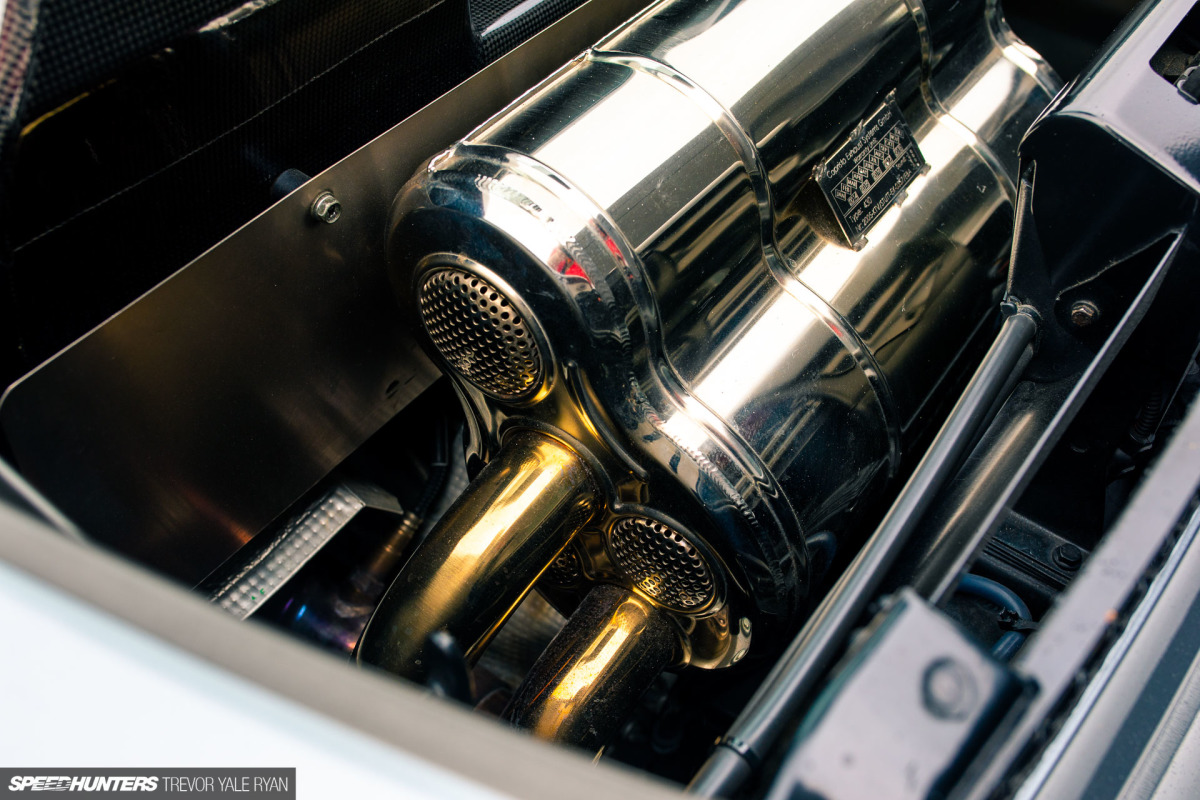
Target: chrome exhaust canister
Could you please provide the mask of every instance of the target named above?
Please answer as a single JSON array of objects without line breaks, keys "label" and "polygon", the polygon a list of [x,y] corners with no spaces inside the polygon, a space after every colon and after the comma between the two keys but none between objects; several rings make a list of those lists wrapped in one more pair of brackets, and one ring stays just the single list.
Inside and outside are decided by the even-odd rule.
[{"label": "chrome exhaust canister", "polygon": [[[543,594],[567,614],[598,585],[614,586],[672,619],[680,638],[680,662],[706,668],[730,666],[751,650],[770,652],[801,619],[810,583],[806,537],[824,530],[849,538],[923,432],[938,424],[943,390],[968,368],[968,345],[992,321],[1003,287],[1015,198],[1016,141],[1056,91],[1057,81],[1036,55],[1012,38],[992,5],[977,1],[969,14],[909,0],[849,0],[813,5],[784,0],[664,0],[622,27],[419,171],[396,200],[388,247],[392,278],[402,307],[422,323],[427,346],[451,376],[468,412],[471,456],[479,464],[500,456],[514,431],[537,431],[567,444],[597,478],[594,512],[565,548],[548,549]],[[528,708],[513,718],[543,718]]]}]

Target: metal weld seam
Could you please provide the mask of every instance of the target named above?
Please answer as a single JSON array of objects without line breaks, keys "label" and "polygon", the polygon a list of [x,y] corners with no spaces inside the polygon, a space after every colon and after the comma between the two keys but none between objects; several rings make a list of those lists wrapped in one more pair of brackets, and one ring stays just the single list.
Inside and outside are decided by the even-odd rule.
[{"label": "metal weld seam", "polygon": [[729,110],[701,86],[670,65],[648,56],[618,51],[593,50],[588,53],[589,60],[620,65],[661,80],[697,105],[711,120],[733,148],[749,178],[759,211],[761,248],[770,271],[782,288],[821,319],[852,356],[875,393],[889,438],[889,468],[892,473],[898,467],[900,428],[898,409],[884,373],[865,343],[846,319],[792,272],[775,239],[775,222],[768,174],[756,144]]},{"label": "metal weld seam", "polygon": [[939,124],[944,124],[958,134],[993,173],[1012,206],[1016,208],[1017,192],[1015,183],[990,146],[977,135],[975,131],[955,117],[947,108],[934,91],[932,83],[932,37],[923,0],[905,0],[920,40],[921,62],[921,91],[923,98]]}]

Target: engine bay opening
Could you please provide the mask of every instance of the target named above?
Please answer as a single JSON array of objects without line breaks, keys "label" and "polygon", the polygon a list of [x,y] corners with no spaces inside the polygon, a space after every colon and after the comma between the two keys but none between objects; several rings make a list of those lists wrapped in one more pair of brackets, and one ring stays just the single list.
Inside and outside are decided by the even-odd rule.
[{"label": "engine bay opening", "polygon": [[[1200,466],[1188,453],[1198,423],[1200,320],[1192,312],[1200,166],[1179,142],[1194,142],[1194,8],[1164,0],[1122,14],[1114,4],[1076,2],[1053,11],[1019,2],[842,0],[812,6],[782,0],[411,4],[359,12],[360,33],[376,30],[340,62],[328,40],[267,42],[278,6],[294,3],[298,29],[322,14],[301,0],[247,7],[191,31],[143,65],[134,54],[118,77],[71,100],[77,74],[31,88],[27,107],[45,112],[23,127],[0,130],[16,159],[5,188],[37,178],[43,196],[9,231],[10,380],[2,401],[5,500],[89,551],[136,565],[267,638],[285,636],[337,662],[335,674],[382,676],[386,686],[433,695],[472,722],[553,744],[602,765],[619,763],[673,790],[707,797],[1006,797],[1047,778],[1068,743],[1062,725],[1093,699],[1088,681],[1141,629],[1186,554]],[[228,73],[260,76],[261,124],[288,127],[323,104],[362,69],[379,79],[336,105],[351,129],[282,159],[286,150],[223,150],[257,136],[235,108],[201,119],[213,96],[188,71],[216,59]],[[163,208],[121,273],[105,268],[47,300],[45,272],[83,247],[106,251],[125,228],[114,220],[188,186],[187,173],[221,163],[235,199],[176,236],[166,228],[198,198]],[[118,143],[135,126],[120,111],[161,112],[178,128],[139,161]],[[403,35],[439,38],[389,66]],[[69,191],[40,185],[80,170]],[[429,68],[441,44],[458,55]]]}]

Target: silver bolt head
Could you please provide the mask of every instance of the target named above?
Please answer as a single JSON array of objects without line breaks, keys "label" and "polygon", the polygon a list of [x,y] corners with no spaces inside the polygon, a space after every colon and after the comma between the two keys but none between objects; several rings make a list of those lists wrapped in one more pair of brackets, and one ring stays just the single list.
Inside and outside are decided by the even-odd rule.
[{"label": "silver bolt head", "polygon": [[1089,326],[1096,322],[1100,316],[1100,309],[1093,303],[1086,300],[1081,300],[1076,302],[1071,306],[1070,313],[1071,323],[1080,328]]},{"label": "silver bolt head", "polygon": [[340,218],[342,211],[340,202],[330,191],[325,191],[316,197],[310,208],[310,212],[314,219],[325,223],[332,224]]},{"label": "silver bolt head", "polygon": [[932,715],[941,719],[959,721],[967,719],[979,704],[980,692],[971,671],[964,665],[949,657],[942,657],[937,659],[926,668],[923,678],[922,694],[924,706]]},{"label": "silver bolt head", "polygon": [[751,621],[746,617],[742,617],[739,622],[742,633],[748,635],[751,633]]}]

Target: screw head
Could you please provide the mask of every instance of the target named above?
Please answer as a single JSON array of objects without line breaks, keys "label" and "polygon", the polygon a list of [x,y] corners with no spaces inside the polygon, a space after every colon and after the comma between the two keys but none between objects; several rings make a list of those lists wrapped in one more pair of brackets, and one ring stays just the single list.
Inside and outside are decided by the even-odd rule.
[{"label": "screw head", "polygon": [[1070,319],[1073,325],[1080,328],[1088,327],[1096,322],[1100,317],[1100,310],[1098,306],[1092,302],[1087,300],[1079,300],[1072,304],[1070,311]]},{"label": "screw head", "polygon": [[946,720],[959,721],[966,719],[978,705],[980,692],[970,671],[966,666],[949,657],[942,657],[931,663],[926,669],[923,677],[922,698],[926,709],[935,717]]},{"label": "screw head", "polygon": [[318,195],[314,200],[310,208],[310,213],[314,219],[329,224],[336,222],[341,217],[341,205],[332,192],[326,191]]},{"label": "screw head", "polygon": [[739,625],[740,625],[740,629],[743,634],[748,635],[751,633],[751,621],[745,617],[741,617]]},{"label": "screw head", "polygon": [[1065,570],[1072,571],[1076,570],[1081,566],[1083,559],[1083,553],[1077,546],[1070,544],[1064,544],[1056,546],[1052,553],[1052,559],[1056,565]]},{"label": "screw head", "polygon": [[741,649],[736,652],[733,656],[730,663],[735,664],[739,663],[745,656],[747,653],[747,649]]}]

